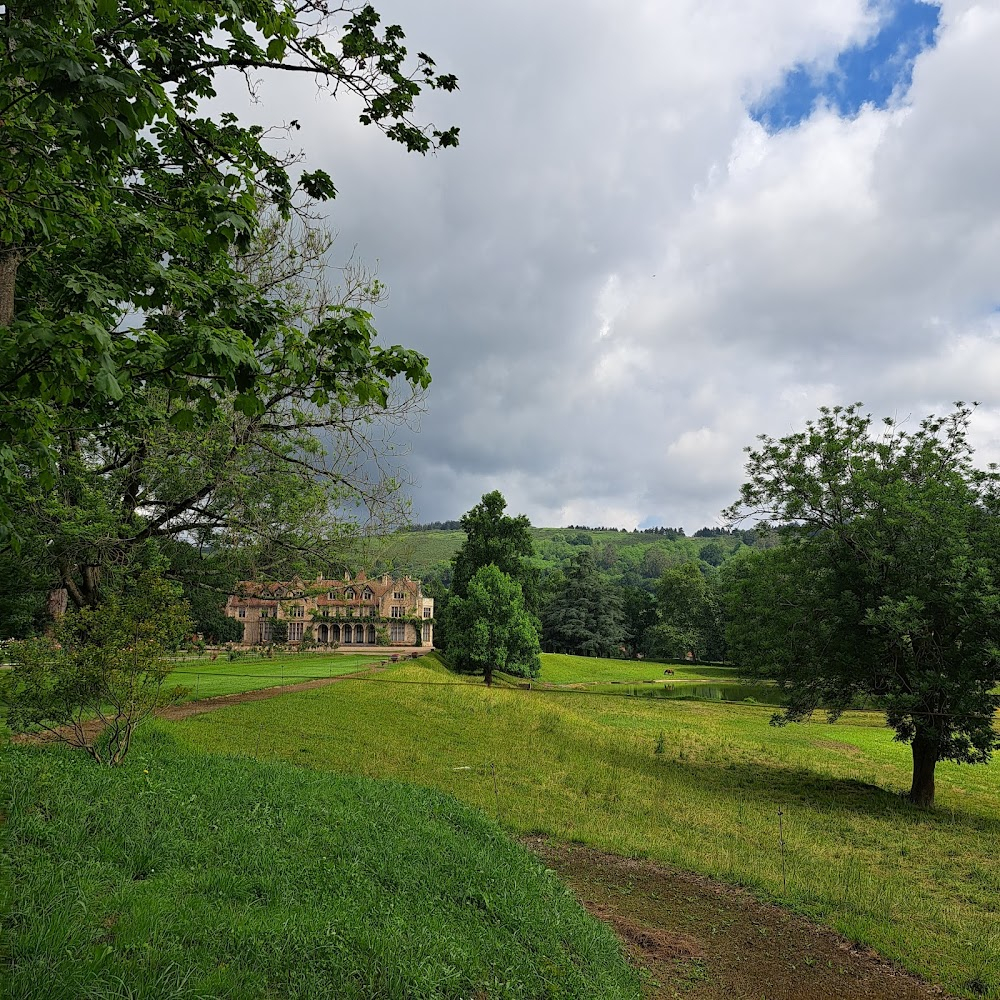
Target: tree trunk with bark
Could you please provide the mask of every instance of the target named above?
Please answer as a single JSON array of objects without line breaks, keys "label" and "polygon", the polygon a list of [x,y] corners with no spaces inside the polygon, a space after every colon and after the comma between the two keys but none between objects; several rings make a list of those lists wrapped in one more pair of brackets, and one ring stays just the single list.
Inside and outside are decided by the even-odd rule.
[{"label": "tree trunk with bark", "polygon": [[21,258],[21,251],[10,247],[0,248],[0,328],[5,328],[11,325],[14,315],[15,288],[17,271]]},{"label": "tree trunk with bark", "polygon": [[911,745],[913,764],[912,784],[908,799],[913,803],[924,808],[933,807],[935,794],[935,769],[938,758],[938,750],[937,741],[931,736],[918,733]]}]

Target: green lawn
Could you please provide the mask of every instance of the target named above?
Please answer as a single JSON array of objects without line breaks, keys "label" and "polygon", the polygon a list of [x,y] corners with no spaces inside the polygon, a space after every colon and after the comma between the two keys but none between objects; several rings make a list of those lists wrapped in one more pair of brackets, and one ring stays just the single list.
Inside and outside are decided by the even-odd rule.
[{"label": "green lawn", "polygon": [[0,996],[28,1000],[192,1000],[224,997],[228,1000],[344,1000],[445,998],[639,1000],[639,983],[609,929],[586,914],[555,877],[481,813],[436,792],[407,785],[316,773],[280,763],[236,762],[179,747],[163,724],[144,731],[123,767],[109,770],[61,748],[0,747]]},{"label": "green lawn", "polygon": [[271,659],[261,658],[254,654],[246,654],[240,658],[230,662],[223,653],[214,663],[207,657],[181,660],[164,682],[165,691],[179,685],[189,690],[185,700],[209,697],[296,683],[306,680],[336,676],[363,670],[385,658],[390,654],[335,654],[285,653],[276,655]]},{"label": "green lawn", "polygon": [[[657,860],[750,886],[760,896],[785,903],[959,994],[1000,998],[1000,767],[938,766],[938,809],[929,813],[911,808],[899,795],[909,784],[910,750],[895,742],[875,714],[853,714],[833,726],[822,723],[775,728],[768,725],[772,709],[762,706],[643,700],[574,693],[493,689],[443,682],[443,675],[409,664],[375,678],[231,708],[178,723],[175,731],[188,745],[235,754],[294,761],[321,770],[400,779],[448,792],[480,808],[517,833],[537,832]],[[783,888],[778,829],[778,808],[783,812],[787,889]]]},{"label": "green lawn", "polygon": [[[612,681],[637,682],[648,680],[663,680],[670,676],[672,680],[737,679],[734,668],[730,667],[611,659],[544,653],[541,656],[541,671],[538,681],[557,684],[607,683]],[[672,676],[664,674],[666,670],[672,670]]]}]

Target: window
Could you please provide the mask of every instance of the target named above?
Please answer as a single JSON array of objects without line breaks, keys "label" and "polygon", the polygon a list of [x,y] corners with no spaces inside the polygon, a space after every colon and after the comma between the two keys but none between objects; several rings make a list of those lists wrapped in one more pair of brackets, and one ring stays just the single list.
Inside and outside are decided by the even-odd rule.
[{"label": "window", "polygon": [[354,600],[356,595],[354,590],[352,588],[348,588],[345,592],[345,600]]},{"label": "window", "polygon": [[364,600],[370,600],[373,598],[374,594],[371,588],[366,587],[363,592],[362,596]]},{"label": "window", "polygon": [[391,618],[402,618],[404,615],[404,608],[400,606],[395,606],[395,605],[391,607]]},{"label": "window", "polygon": [[401,600],[405,599],[405,592],[393,592],[393,599],[397,600]]},{"label": "window", "polygon": [[432,609],[429,607],[423,607],[423,618],[428,619],[432,617]]},{"label": "window", "polygon": [[336,596],[334,592],[330,590],[327,594],[327,598],[330,600],[335,600]]},{"label": "window", "polygon": [[246,608],[241,606],[238,610],[238,615],[241,619],[246,617]]},{"label": "window", "polygon": [[405,641],[405,625],[401,623],[392,623],[390,627],[390,640],[393,642],[401,642]]},{"label": "window", "polygon": [[270,618],[271,614],[270,610],[266,608],[262,608],[260,612],[260,617],[263,619]]},{"label": "window", "polygon": [[293,605],[289,610],[289,616],[293,618],[303,618],[305,609],[303,605]]},{"label": "window", "polygon": [[301,641],[303,637],[304,623],[291,623],[288,627],[288,637],[289,641]]},{"label": "window", "polygon": [[422,640],[425,642],[431,642],[431,631],[432,627],[429,623],[425,623],[422,627]]}]

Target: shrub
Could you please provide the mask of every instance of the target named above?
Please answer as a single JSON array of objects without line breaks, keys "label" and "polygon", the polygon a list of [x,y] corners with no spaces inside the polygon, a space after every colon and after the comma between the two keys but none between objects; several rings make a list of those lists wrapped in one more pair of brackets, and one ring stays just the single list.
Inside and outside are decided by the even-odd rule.
[{"label": "shrub", "polygon": [[177,648],[191,629],[186,603],[179,599],[179,589],[148,569],[126,579],[121,592],[110,594],[98,607],[69,611],[56,626],[52,636],[13,644],[10,652],[13,670],[1,681],[0,698],[8,707],[7,724],[13,732],[47,732],[60,741],[85,751],[99,763],[117,766],[128,752],[135,727],[166,699],[162,685],[172,666],[166,655]]}]

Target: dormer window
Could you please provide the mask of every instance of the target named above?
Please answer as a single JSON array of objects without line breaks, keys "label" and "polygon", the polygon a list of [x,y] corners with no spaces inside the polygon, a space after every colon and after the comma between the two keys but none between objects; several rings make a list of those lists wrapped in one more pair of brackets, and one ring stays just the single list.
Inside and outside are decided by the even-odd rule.
[{"label": "dormer window", "polygon": [[353,588],[348,588],[345,592],[345,600],[354,600],[356,595]]},{"label": "dormer window", "polygon": [[371,588],[366,587],[363,592],[362,596],[364,600],[370,600],[373,598],[374,594]]}]

